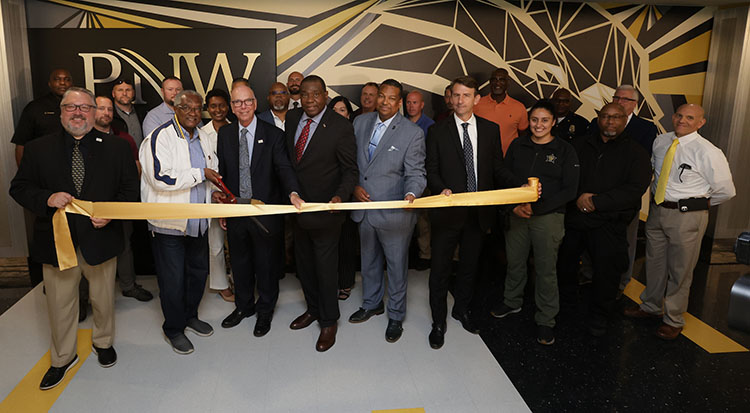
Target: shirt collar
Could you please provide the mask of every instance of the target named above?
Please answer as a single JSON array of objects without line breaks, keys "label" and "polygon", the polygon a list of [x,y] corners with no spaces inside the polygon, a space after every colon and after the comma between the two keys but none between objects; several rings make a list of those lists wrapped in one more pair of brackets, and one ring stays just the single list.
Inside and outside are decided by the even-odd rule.
[{"label": "shirt collar", "polygon": [[388,128],[398,112],[392,116],[388,119],[384,121],[381,121],[379,115],[376,116],[376,125],[380,123],[384,124],[386,130]]},{"label": "shirt collar", "polygon": [[454,112],[453,116],[456,123],[459,128],[462,128],[462,124],[465,123],[469,123],[470,126],[475,126],[476,124],[476,118],[472,112],[472,114],[470,118],[466,121],[461,120]]},{"label": "shirt collar", "polygon": [[[681,144],[688,143],[693,140],[697,139],[701,135],[697,132],[699,131],[695,131],[691,133],[683,136],[679,138]],[[673,131],[673,139],[677,138],[676,133],[675,135]]]},{"label": "shirt collar", "polygon": [[243,129],[247,129],[248,133],[252,139],[253,138],[256,132],[257,124],[257,116],[254,115],[252,121],[246,126],[244,126],[238,122],[239,131],[240,135]]},{"label": "shirt collar", "polygon": [[304,122],[308,119],[312,119],[313,123],[318,124],[319,124],[321,119],[327,108],[324,106],[320,113],[319,113],[312,118],[310,118],[303,110],[303,115],[300,121],[300,122]]},{"label": "shirt collar", "polygon": [[[193,134],[194,135],[190,136],[187,130],[181,125],[179,125],[179,129],[182,131],[182,135],[178,129],[177,132],[180,138],[186,137],[185,138],[189,141],[196,138],[200,138],[199,129],[198,127],[194,127]],[[173,116],[172,119],[173,124],[177,130],[178,121],[177,121],[175,116]]]}]

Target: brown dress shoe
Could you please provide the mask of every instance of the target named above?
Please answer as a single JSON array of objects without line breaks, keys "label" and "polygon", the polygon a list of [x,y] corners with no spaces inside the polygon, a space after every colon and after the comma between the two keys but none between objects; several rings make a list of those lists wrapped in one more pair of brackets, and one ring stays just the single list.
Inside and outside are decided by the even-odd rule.
[{"label": "brown dress shoe", "polygon": [[316,344],[316,350],[319,352],[324,352],[331,348],[335,343],[335,339],[337,331],[337,326],[335,323],[333,326],[321,328],[321,332]]},{"label": "brown dress shoe", "polygon": [[660,338],[666,340],[673,340],[677,338],[683,329],[682,327],[674,327],[669,325],[663,322],[655,334]]},{"label": "brown dress shoe", "polygon": [[641,309],[639,305],[630,306],[626,307],[623,311],[623,315],[630,318],[642,319],[653,318],[657,318],[662,316],[658,314],[653,314],[645,311]]},{"label": "brown dress shoe", "polygon": [[305,312],[305,313],[296,318],[290,325],[291,330],[297,330],[305,328],[309,326],[313,322],[318,319],[309,312]]}]

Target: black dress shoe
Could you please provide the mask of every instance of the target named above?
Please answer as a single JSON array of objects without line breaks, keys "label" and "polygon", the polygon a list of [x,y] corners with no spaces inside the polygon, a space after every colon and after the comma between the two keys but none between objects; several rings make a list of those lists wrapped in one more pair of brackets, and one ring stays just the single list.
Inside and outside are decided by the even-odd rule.
[{"label": "black dress shoe", "polygon": [[384,305],[381,301],[376,308],[372,310],[367,310],[361,307],[354,313],[349,317],[349,323],[361,323],[369,320],[372,316],[384,314]]},{"label": "black dress shoe", "polygon": [[402,322],[397,320],[390,319],[385,333],[385,337],[386,341],[390,343],[394,343],[399,340],[401,336],[403,331]]},{"label": "black dress shoe", "polygon": [[126,291],[122,291],[122,295],[126,297],[136,298],[135,299],[141,302],[145,302],[149,301],[153,299],[153,295],[148,291],[141,286],[136,283],[132,289]]},{"label": "black dress shoe", "polygon": [[476,327],[470,317],[468,312],[461,313],[453,312],[452,317],[460,322],[465,330],[473,334],[479,334],[480,330]]},{"label": "black dress shoe", "polygon": [[69,370],[78,363],[79,359],[77,353],[71,362],[61,367],[50,367],[44,376],[40,384],[40,390],[47,390],[56,387],[64,378],[68,370]]},{"label": "black dress shoe", "polygon": [[255,310],[243,311],[236,309],[222,321],[221,326],[224,328],[231,328],[237,326],[243,319],[251,316],[255,314]]},{"label": "black dress shoe", "polygon": [[117,359],[117,355],[113,347],[111,346],[107,348],[99,348],[93,345],[92,346],[93,352],[97,355],[100,366],[107,368],[112,366],[116,364]]},{"label": "black dress shoe", "polygon": [[439,349],[443,346],[444,342],[444,337],[446,329],[446,324],[439,324],[433,323],[431,331],[429,335],[429,341],[431,348],[435,349]]},{"label": "black dress shoe", "polygon": [[271,315],[258,315],[255,326],[252,334],[256,337],[262,337],[267,334],[270,330],[271,326]]}]

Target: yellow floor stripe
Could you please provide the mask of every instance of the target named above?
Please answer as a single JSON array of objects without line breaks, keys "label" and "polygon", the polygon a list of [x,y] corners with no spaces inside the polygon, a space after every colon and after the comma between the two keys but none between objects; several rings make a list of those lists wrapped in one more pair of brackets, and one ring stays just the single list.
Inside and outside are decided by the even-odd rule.
[{"label": "yellow floor stripe", "polygon": [[372,413],[425,413],[425,412],[424,408],[408,408],[404,409],[400,409],[382,410],[373,410]]},{"label": "yellow floor stripe", "polygon": [[[702,321],[688,313],[684,313],[685,323],[682,333],[683,335],[701,347],[708,352],[713,354],[717,353],[746,352],[749,350],[721,333]],[[645,288],[643,284],[632,278],[630,282],[626,287],[624,291],[625,295],[637,303],[641,304],[640,295]]]},{"label": "yellow floor stripe", "polygon": [[78,346],[77,351],[80,361],[66,375],[65,379],[55,388],[45,391],[39,390],[39,383],[50,366],[50,355],[49,351],[44,355],[0,404],[0,413],[20,412],[29,413],[49,411],[55,402],[75,375],[92,351],[92,329],[78,329]]}]

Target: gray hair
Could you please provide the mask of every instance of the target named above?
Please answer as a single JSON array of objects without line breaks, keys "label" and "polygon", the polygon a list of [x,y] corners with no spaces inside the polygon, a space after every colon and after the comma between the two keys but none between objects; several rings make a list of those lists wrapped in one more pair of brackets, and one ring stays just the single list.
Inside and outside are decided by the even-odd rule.
[{"label": "gray hair", "polygon": [[95,95],[89,90],[84,88],[72,86],[66,90],[63,95],[61,101],[61,106],[68,96],[72,93],[80,93],[86,95],[91,99],[92,105],[96,106]]},{"label": "gray hair", "polygon": [[615,91],[615,92],[620,91],[629,91],[633,93],[634,97],[636,100],[640,100],[640,96],[638,91],[631,85],[627,84],[623,84],[623,85],[618,86]]},{"label": "gray hair", "polygon": [[181,104],[184,97],[189,96],[196,96],[202,104],[203,103],[203,99],[201,95],[200,94],[193,90],[183,90],[176,95],[174,99],[174,105],[176,106]]}]

